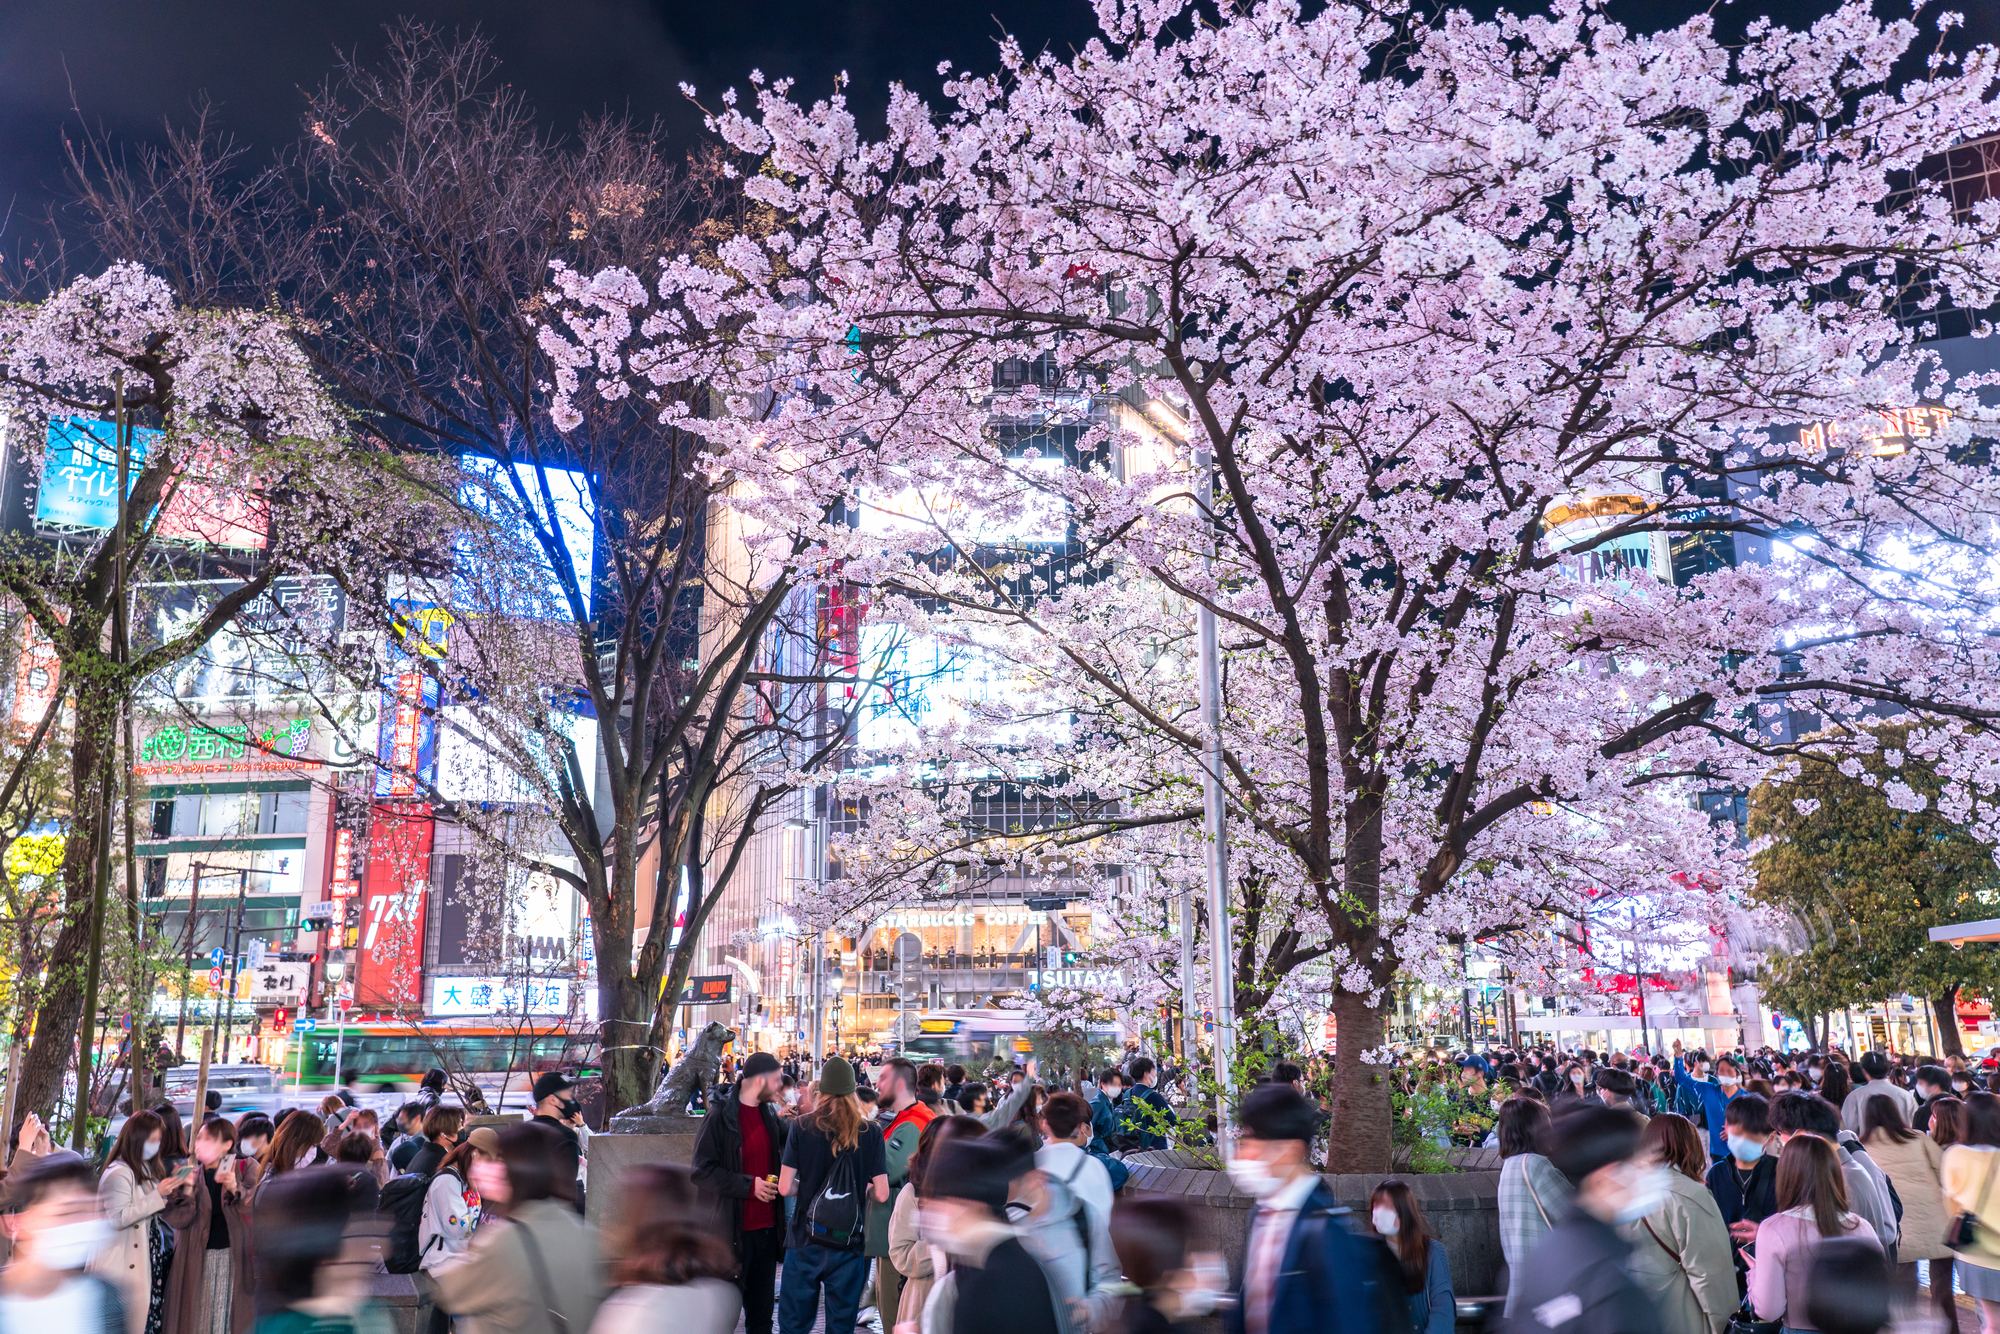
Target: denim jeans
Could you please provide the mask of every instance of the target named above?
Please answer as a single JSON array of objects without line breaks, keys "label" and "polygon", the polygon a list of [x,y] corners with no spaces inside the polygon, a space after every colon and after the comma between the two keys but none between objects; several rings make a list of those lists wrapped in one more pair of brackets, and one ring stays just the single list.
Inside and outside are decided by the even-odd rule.
[{"label": "denim jeans", "polygon": [[821,1286],[825,1288],[826,1308],[825,1334],[852,1334],[868,1275],[869,1258],[859,1252],[841,1251],[810,1245],[785,1251],[779,1290],[779,1334],[811,1334],[819,1306]]}]

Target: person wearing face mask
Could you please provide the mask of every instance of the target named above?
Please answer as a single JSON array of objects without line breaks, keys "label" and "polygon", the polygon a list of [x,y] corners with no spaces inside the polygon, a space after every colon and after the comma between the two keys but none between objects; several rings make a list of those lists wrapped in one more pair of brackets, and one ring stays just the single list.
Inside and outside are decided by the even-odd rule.
[{"label": "person wearing face mask", "polygon": [[52,1334],[124,1334],[129,1327],[117,1287],[86,1267],[110,1242],[111,1227],[100,1214],[90,1167],[82,1159],[68,1154],[31,1161],[15,1169],[6,1182],[3,1223],[12,1247],[11,1259],[0,1273],[0,1328]]},{"label": "person wearing face mask", "polygon": [[927,1172],[943,1144],[956,1139],[978,1139],[987,1132],[978,1119],[962,1114],[947,1114],[933,1119],[920,1134],[917,1149],[909,1164],[909,1189],[897,1194],[888,1229],[889,1259],[903,1278],[898,1308],[892,1315],[894,1334],[919,1334],[933,1285],[948,1266],[943,1255],[921,1225],[923,1207],[927,1199]]},{"label": "person wearing face mask", "polygon": [[1722,1334],[1740,1303],[1730,1232],[1704,1179],[1711,1168],[1702,1137],[1688,1119],[1669,1112],[1649,1121],[1641,1141],[1667,1166],[1667,1195],[1654,1212],[1621,1225],[1618,1232],[1631,1245],[1630,1273],[1657,1306],[1664,1334]]},{"label": "person wearing face mask", "polygon": [[1376,1186],[1369,1199],[1371,1224],[1395,1257],[1415,1334],[1453,1334],[1456,1322],[1456,1306],[1451,1283],[1449,1262],[1444,1246],[1433,1236],[1407,1183],[1393,1179]]},{"label": "person wearing face mask", "polygon": [[[236,1155],[236,1130],[232,1123],[216,1117],[198,1127],[192,1143],[193,1157],[164,1191],[168,1204],[163,1216],[176,1231],[175,1258],[171,1266],[166,1301],[165,1334],[244,1334],[254,1320],[254,1274],[251,1262],[250,1199],[260,1183],[257,1165]],[[300,1113],[307,1119],[316,1133],[319,1118]],[[319,1134],[314,1133],[307,1146],[315,1146]]]},{"label": "person wearing face mask", "polygon": [[1849,1210],[1846,1183],[1832,1144],[1814,1134],[1797,1134],[1788,1140],[1779,1158],[1778,1187],[1779,1212],[1760,1224],[1748,1285],[1749,1302],[1758,1319],[1781,1322],[1786,1330],[1817,1331],[1808,1308],[1811,1257],[1823,1241],[1847,1237],[1880,1250],[1881,1242],[1866,1220]]},{"label": "person wearing face mask", "polygon": [[582,1154],[582,1142],[572,1123],[581,1111],[581,1105],[572,1095],[575,1082],[561,1072],[549,1071],[537,1078],[532,1091],[535,1102],[535,1114],[530,1120],[547,1127],[558,1136],[561,1154],[567,1162],[569,1187],[563,1192],[564,1197],[578,1202],[577,1207],[581,1211],[581,1193],[576,1181]]},{"label": "person wearing face mask", "polygon": [[1167,1334],[1174,1330],[1194,1331],[1196,1320],[1213,1312],[1228,1275],[1219,1253],[1194,1251],[1190,1243],[1194,1233],[1193,1218],[1186,1204],[1178,1198],[1154,1195],[1120,1200],[1114,1208],[1109,1230],[1120,1268],[1132,1290],[1113,1312],[1108,1324],[1108,1334]]},{"label": "person wearing face mask", "polygon": [[1709,1168],[1705,1181],[1734,1243],[1732,1253],[1740,1297],[1747,1284],[1747,1262],[1740,1249],[1754,1245],[1758,1223],[1776,1211],[1776,1147],[1766,1152],[1771,1136],[1768,1101],[1756,1094],[1746,1094],[1731,1101],[1725,1114],[1725,1140],[1729,1155]]},{"label": "person wearing face mask", "polygon": [[423,1129],[426,1142],[411,1159],[408,1175],[430,1176],[439,1170],[446,1158],[461,1139],[465,1118],[464,1110],[459,1107],[439,1106],[426,1113]]},{"label": "person wearing face mask", "polygon": [[[1718,1077],[1708,1076],[1706,1054],[1698,1050],[1682,1055],[1681,1045],[1677,1040],[1673,1045],[1673,1068],[1675,1087],[1684,1098],[1677,1102],[1676,1110],[1705,1127],[1707,1146],[1712,1161],[1719,1161],[1725,1154],[1724,1132],[1727,1102],[1740,1091],[1740,1071],[1733,1059],[1725,1057],[1717,1063]],[[1733,1082],[1727,1089],[1720,1083],[1719,1072],[1724,1065]]]},{"label": "person wearing face mask", "polygon": [[1639,1120],[1624,1110],[1586,1104],[1568,1109],[1553,1120],[1548,1136],[1548,1158],[1574,1189],[1574,1205],[1541,1242],[1512,1280],[1520,1290],[1507,1328],[1516,1334],[1661,1334],[1658,1310],[1628,1272],[1631,1247],[1615,1230],[1619,1225],[1649,1216],[1664,1202],[1671,1188],[1666,1169],[1642,1142]]},{"label": "person wearing face mask", "polygon": [[1580,1062],[1572,1061],[1565,1065],[1561,1073],[1561,1087],[1552,1104],[1552,1108],[1562,1108],[1590,1098],[1590,1092],[1586,1070]]},{"label": "person wearing face mask", "polygon": [[1364,1331],[1401,1331],[1409,1329],[1409,1311],[1394,1258],[1379,1239],[1350,1231],[1340,1204],[1307,1158],[1317,1123],[1312,1103],[1289,1086],[1266,1084],[1254,1087],[1243,1101],[1236,1152],[1225,1164],[1235,1189],[1257,1200],[1238,1274],[1237,1301],[1225,1317],[1227,1334],[1360,1334]]},{"label": "person wearing face mask", "polygon": [[107,1245],[92,1262],[92,1268],[118,1288],[129,1334],[161,1334],[164,1321],[164,1293],[173,1236],[161,1217],[167,1203],[159,1190],[168,1173],[161,1156],[165,1127],[153,1113],[141,1111],[128,1119],[120,1130],[97,1188],[99,1208],[112,1231]]},{"label": "person wearing face mask", "polygon": [[1950,1096],[1950,1076],[1943,1068],[1935,1065],[1925,1065],[1917,1068],[1913,1076],[1913,1085],[1917,1103],[1916,1113],[1910,1120],[1911,1127],[1928,1135],[1934,1105],[1939,1099]]},{"label": "person wearing face mask", "polygon": [[693,1181],[715,1205],[714,1229],[733,1249],[747,1334],[770,1334],[775,1308],[776,1274],[783,1255],[783,1210],[776,1183],[788,1126],[774,1107],[774,1094],[783,1077],[778,1061],[771,1053],[753,1052],[744,1062],[732,1098],[715,1099],[702,1124],[692,1155]]}]

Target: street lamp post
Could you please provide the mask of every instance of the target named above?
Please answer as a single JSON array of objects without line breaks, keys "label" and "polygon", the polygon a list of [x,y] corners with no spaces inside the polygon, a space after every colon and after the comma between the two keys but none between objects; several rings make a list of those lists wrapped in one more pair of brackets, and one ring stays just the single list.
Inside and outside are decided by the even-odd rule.
[{"label": "street lamp post", "polygon": [[328,954],[325,969],[327,981],[327,1000],[328,1020],[333,1026],[332,1036],[335,1055],[334,1087],[339,1089],[341,1082],[343,1048],[344,1044],[337,1017],[339,987],[346,974],[347,962],[344,949],[336,945]]},{"label": "street lamp post", "polygon": [[[1213,1057],[1217,1080],[1219,1141],[1226,1154],[1230,1139],[1229,1105],[1234,1095],[1235,1022],[1233,988],[1233,931],[1229,897],[1225,799],[1222,779],[1223,755],[1218,626],[1215,612],[1203,601],[1196,608],[1199,649],[1199,688],[1203,733],[1203,787],[1205,832],[1208,840],[1205,863],[1211,944],[1211,985],[1214,1022]],[[1212,528],[1208,564],[1213,567],[1214,462],[1211,454],[1202,450],[1196,458],[1204,511]]]}]

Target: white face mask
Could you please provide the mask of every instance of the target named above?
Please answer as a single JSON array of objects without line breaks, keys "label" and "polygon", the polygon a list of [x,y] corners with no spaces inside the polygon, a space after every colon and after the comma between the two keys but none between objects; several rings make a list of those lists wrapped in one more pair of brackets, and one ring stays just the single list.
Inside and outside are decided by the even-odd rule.
[{"label": "white face mask", "polygon": [[1229,1176],[1238,1189],[1254,1198],[1263,1199],[1276,1192],[1282,1184],[1271,1173],[1268,1167],[1261,1160],[1239,1157],[1228,1160],[1226,1167]]},{"label": "white face mask", "polygon": [[1670,1170],[1663,1165],[1647,1169],[1628,1167],[1629,1194],[1625,1203],[1615,1211],[1615,1221],[1619,1223],[1631,1222],[1649,1216],[1664,1202],[1670,1192]]},{"label": "white face mask", "polygon": [[1734,1087],[1738,1085],[1739,1081],[1737,1076],[1730,1074],[1723,1074],[1718,1076],[1718,1083],[1723,1087]]},{"label": "white face mask", "polygon": [[1385,1206],[1378,1206],[1371,1211],[1371,1218],[1376,1232],[1384,1237],[1397,1235],[1400,1228],[1400,1221],[1397,1213],[1393,1207]]},{"label": "white face mask", "polygon": [[78,1270],[84,1268],[97,1254],[109,1239],[111,1230],[107,1220],[95,1218],[45,1229],[36,1234],[31,1245],[32,1255],[43,1267],[53,1270]]},{"label": "white face mask", "polygon": [[161,1140],[153,1139],[146,1142],[141,1150],[143,1159],[149,1161],[154,1159],[158,1156],[161,1149]]}]

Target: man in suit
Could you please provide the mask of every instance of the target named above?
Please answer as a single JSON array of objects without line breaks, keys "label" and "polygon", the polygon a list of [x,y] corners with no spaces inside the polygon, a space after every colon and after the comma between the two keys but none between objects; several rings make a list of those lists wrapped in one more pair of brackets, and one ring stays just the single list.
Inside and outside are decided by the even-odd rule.
[{"label": "man in suit", "polygon": [[1349,1227],[1348,1213],[1310,1164],[1309,1152],[1316,1121],[1313,1104],[1288,1084],[1267,1083],[1251,1090],[1242,1107],[1240,1138],[1226,1168],[1236,1188],[1258,1199],[1239,1273],[1238,1299],[1229,1313],[1227,1334],[1408,1334],[1411,1318],[1394,1258],[1379,1237],[1359,1235]]}]

